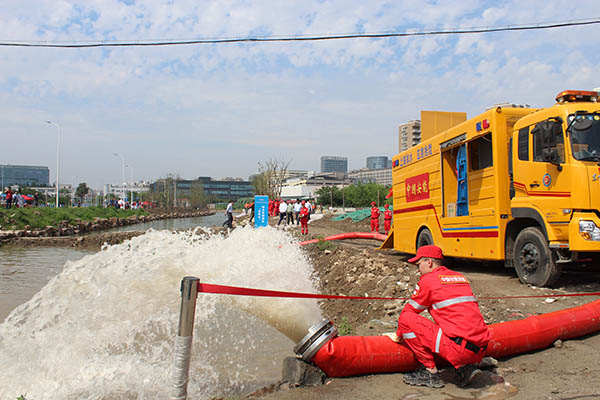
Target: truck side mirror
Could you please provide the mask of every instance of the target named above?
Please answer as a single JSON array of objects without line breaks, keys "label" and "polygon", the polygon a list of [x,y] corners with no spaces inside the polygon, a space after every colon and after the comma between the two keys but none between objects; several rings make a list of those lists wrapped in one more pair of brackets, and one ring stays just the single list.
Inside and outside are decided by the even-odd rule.
[{"label": "truck side mirror", "polygon": [[535,135],[540,135],[543,147],[542,152],[543,160],[557,166],[559,171],[563,169],[560,164],[560,160],[558,152],[556,148],[557,144],[556,136],[562,134],[561,123],[557,121],[547,120],[539,123],[532,129],[531,133]]}]

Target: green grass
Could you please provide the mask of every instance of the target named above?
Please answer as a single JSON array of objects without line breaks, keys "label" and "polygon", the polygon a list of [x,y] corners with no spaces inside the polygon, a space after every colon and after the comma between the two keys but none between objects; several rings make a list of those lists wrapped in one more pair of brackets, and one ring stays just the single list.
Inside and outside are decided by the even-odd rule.
[{"label": "green grass", "polygon": [[353,333],[353,329],[351,325],[346,317],[342,317],[341,321],[338,327],[338,334],[341,336],[351,335]]},{"label": "green grass", "polygon": [[58,208],[37,207],[35,208],[22,208],[0,209],[0,229],[5,230],[13,230],[24,229],[25,225],[31,228],[43,228],[47,226],[56,226],[62,221],[67,221],[70,223],[76,223],[79,218],[82,222],[91,221],[95,218],[113,218],[111,217],[126,218],[135,215],[148,215],[144,210],[122,210],[111,207],[107,208],[101,207],[88,207]]},{"label": "green grass", "polygon": [[327,241],[323,239],[325,238],[319,237],[317,242],[316,243],[317,248],[322,251],[327,250],[332,250],[336,249],[336,245],[331,241]]}]

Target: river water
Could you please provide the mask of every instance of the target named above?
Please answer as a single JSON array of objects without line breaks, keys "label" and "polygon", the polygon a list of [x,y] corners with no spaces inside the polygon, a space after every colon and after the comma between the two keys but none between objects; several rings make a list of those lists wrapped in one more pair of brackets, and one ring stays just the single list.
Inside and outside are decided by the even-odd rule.
[{"label": "river water", "polygon": [[[202,282],[267,289],[316,293],[317,286],[312,277],[312,267],[292,236],[283,231],[268,227],[260,229],[236,228],[227,238],[221,235],[199,236],[190,231],[150,230],[143,235],[95,253],[74,251],[69,249],[2,249],[0,268],[2,310],[20,303],[0,324],[0,398],[13,399],[22,394],[35,400],[52,399],[169,399],[174,340],[179,317],[180,283],[183,276],[198,276]],[[200,294],[198,298],[188,390],[190,400],[244,394],[280,379],[282,358],[291,355],[293,346],[313,324],[322,320],[317,301],[310,299],[282,299]],[[222,215],[214,215],[215,224],[221,225],[224,219]]]}]

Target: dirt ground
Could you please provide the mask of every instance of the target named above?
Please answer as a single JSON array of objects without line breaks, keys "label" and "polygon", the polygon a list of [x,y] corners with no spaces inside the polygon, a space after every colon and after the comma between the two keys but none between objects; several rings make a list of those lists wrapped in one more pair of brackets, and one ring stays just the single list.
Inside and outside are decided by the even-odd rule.
[{"label": "dirt ground", "polygon": [[[375,399],[553,399],[600,399],[600,333],[558,343],[548,349],[499,359],[496,367],[485,371],[469,387],[462,389],[449,382],[441,390],[408,386],[403,383],[401,374],[382,374],[356,377],[329,379],[325,385],[290,389],[285,385],[275,385],[252,394],[251,398],[292,400]],[[409,256],[390,250],[377,250],[380,241],[354,239],[350,240],[312,244],[304,247],[312,261],[323,294],[404,298],[409,297],[418,279],[417,268],[405,262]],[[557,294],[585,293],[600,292],[600,270],[565,270],[558,285],[551,289],[530,287],[521,283],[514,272],[498,264],[467,263],[449,260],[447,265],[465,274],[470,281],[487,324],[518,319],[581,305],[599,299],[595,296],[577,297],[551,297]],[[324,300],[321,305],[324,315],[333,321],[341,333],[355,335],[375,335],[395,330],[398,315],[404,304],[404,300]],[[97,249],[104,243],[118,243],[142,232],[128,232],[112,234],[96,234],[83,237],[34,239],[22,240],[16,245],[29,246],[64,246]],[[332,221],[329,215],[309,223],[310,234],[302,239],[318,238],[345,232],[369,231],[368,220],[355,223],[350,220]],[[525,296],[542,295],[547,297],[523,299],[485,299],[487,297]],[[445,370],[443,377],[450,382],[450,370]],[[236,225],[244,225],[245,217],[235,220]],[[272,217],[270,224],[275,226],[278,219]],[[298,228],[292,228],[293,234],[300,234]]]},{"label": "dirt ground", "polygon": [[[407,386],[403,383],[401,374],[384,374],[356,377],[331,379],[323,386],[298,388],[255,394],[262,399],[380,399],[540,399],[600,399],[600,368],[599,359],[600,333],[558,343],[545,350],[499,359],[497,367],[484,372],[469,387],[462,389],[451,383],[440,389]],[[408,255],[389,250],[377,250],[380,241],[350,240],[307,245],[306,250],[309,254],[320,281],[322,294],[386,297],[409,297],[418,279],[417,268],[405,262]],[[531,287],[520,283],[514,271],[497,264],[468,263],[450,260],[448,266],[465,274],[470,281],[485,320],[489,324],[523,318],[581,305],[599,299],[595,296],[575,297],[551,297],[555,294],[600,292],[600,273],[598,269],[594,271],[568,270],[564,272],[559,284],[553,289]],[[321,304],[325,316],[331,319],[339,330],[352,335],[375,335],[395,330],[398,315],[404,304],[404,300],[325,300]],[[309,224],[310,238],[324,237],[343,232],[369,231],[368,220],[355,223],[350,220],[334,221],[326,216]],[[549,297],[525,299],[483,299],[488,297],[525,296],[542,295]],[[449,369],[442,375],[449,381],[452,377]]]}]

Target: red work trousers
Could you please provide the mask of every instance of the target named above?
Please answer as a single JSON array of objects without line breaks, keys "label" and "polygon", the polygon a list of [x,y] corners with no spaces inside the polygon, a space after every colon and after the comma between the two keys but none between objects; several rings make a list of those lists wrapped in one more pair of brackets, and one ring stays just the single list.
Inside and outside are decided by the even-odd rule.
[{"label": "red work trousers", "polygon": [[387,235],[391,228],[391,220],[384,220],[384,225],[385,235],[386,233]]},{"label": "red work trousers", "polygon": [[371,232],[378,232],[379,230],[379,220],[376,218],[372,218],[371,221]]},{"label": "red work trousers", "polygon": [[419,362],[428,368],[435,368],[434,353],[436,353],[457,368],[467,364],[480,363],[486,351],[481,350],[477,353],[465,348],[466,339],[459,345],[445,335],[435,323],[418,314],[410,312],[402,312],[399,318],[398,325],[398,335],[401,334],[404,341],[413,352]]},{"label": "red work trousers", "polygon": [[300,219],[301,229],[301,233],[304,234],[308,234],[308,217],[304,217]]}]

